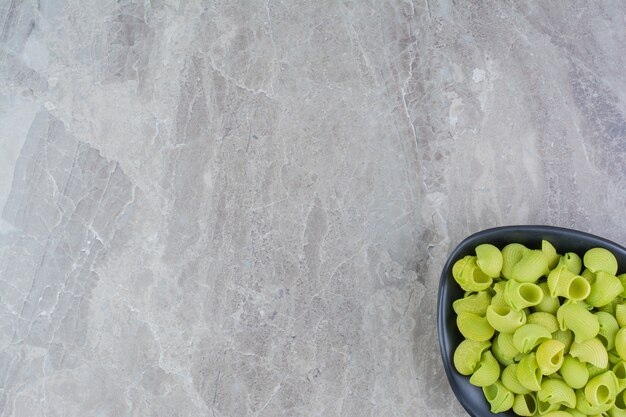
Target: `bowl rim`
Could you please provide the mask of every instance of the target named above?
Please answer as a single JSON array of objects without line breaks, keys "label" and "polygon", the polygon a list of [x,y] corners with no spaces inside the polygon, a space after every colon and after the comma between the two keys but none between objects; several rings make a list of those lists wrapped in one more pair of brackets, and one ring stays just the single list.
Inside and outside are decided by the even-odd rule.
[{"label": "bowl rim", "polygon": [[[539,234],[548,232],[563,234],[567,236],[582,238],[593,243],[607,247],[612,247],[619,251],[626,253],[625,247],[611,240],[579,230],[547,225],[508,225],[485,229],[474,233],[464,239],[451,251],[442,268],[438,289],[437,300],[437,329],[440,354],[448,382],[457,400],[470,416],[475,417],[479,417],[476,410],[470,407],[464,400],[464,395],[463,390],[459,383],[453,378],[455,372],[452,362],[446,359],[446,342],[443,336],[445,325],[443,321],[444,311],[447,305],[442,302],[442,295],[448,274],[453,264],[458,259],[459,255],[467,246],[480,239],[481,240],[489,236],[498,236],[504,232],[523,231],[529,233],[535,233]],[[491,416],[497,415],[490,412]]]}]

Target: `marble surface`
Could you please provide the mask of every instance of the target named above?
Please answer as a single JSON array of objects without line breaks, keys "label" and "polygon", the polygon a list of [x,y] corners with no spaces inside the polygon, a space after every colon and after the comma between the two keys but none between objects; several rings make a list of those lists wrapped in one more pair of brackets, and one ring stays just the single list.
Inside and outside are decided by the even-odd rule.
[{"label": "marble surface", "polygon": [[626,244],[626,5],[620,1],[344,1],[28,0],[0,0],[0,416],[213,416],[463,416],[444,376],[436,341],[435,310],[438,275],[448,252],[467,234],[496,225],[537,223],[574,227]]}]

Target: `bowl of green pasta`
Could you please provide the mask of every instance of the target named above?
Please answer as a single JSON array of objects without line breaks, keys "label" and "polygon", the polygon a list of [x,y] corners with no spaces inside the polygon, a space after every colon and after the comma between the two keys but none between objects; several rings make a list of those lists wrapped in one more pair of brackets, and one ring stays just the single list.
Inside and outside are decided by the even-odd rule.
[{"label": "bowl of green pasta", "polygon": [[626,248],[601,237],[579,231],[549,226],[505,226],[482,231],[466,238],[451,253],[443,269],[439,286],[437,322],[440,348],[445,371],[452,389],[460,403],[470,415],[476,417],[497,414],[515,416],[579,417],[603,414],[613,417],[626,417]]}]

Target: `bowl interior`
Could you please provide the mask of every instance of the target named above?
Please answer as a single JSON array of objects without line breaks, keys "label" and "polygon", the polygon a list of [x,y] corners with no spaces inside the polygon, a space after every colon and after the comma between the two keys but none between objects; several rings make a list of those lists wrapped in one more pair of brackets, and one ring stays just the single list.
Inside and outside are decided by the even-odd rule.
[{"label": "bowl interior", "polygon": [[[617,258],[619,267],[618,273],[626,272],[626,249],[618,244],[594,235],[569,229],[547,226],[507,226],[482,231],[467,238],[456,247],[449,257],[442,271],[440,282],[438,300],[438,313],[437,322],[440,348],[444,366],[449,382],[458,400],[469,414],[476,417],[493,416],[480,388],[474,386],[469,383],[469,378],[461,375],[453,367],[453,355],[454,351],[463,338],[456,326],[456,316],[452,308],[452,302],[463,296],[463,291],[454,280],[451,273],[454,262],[466,255],[475,255],[474,248],[482,243],[490,243],[501,248],[510,243],[520,243],[530,248],[540,249],[542,239],[550,241],[555,247],[558,253],[574,252],[582,256],[589,249],[596,247],[603,247],[611,251]],[[505,416],[516,416],[513,411],[498,414]]]}]

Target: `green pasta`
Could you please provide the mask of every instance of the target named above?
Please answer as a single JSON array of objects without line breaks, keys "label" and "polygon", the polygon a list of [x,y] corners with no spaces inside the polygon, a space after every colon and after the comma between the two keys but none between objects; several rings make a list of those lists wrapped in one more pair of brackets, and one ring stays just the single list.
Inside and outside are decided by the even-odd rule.
[{"label": "green pasta", "polygon": [[551,314],[555,314],[560,306],[559,298],[551,296],[547,282],[542,282],[538,284],[544,294],[541,302],[534,307],[536,312],[542,312]]},{"label": "green pasta", "polygon": [[548,261],[548,269],[552,269],[556,266],[559,261],[561,256],[557,252],[554,246],[548,241],[542,239],[541,245],[541,249],[545,256]]},{"label": "green pasta", "polygon": [[586,298],[586,302],[595,307],[603,306],[609,303],[625,290],[620,281],[615,275],[602,271],[598,271],[595,275],[595,280],[591,285],[589,296]]},{"label": "green pasta", "polygon": [[462,312],[457,315],[457,326],[462,335],[467,339],[478,341],[488,341],[494,336],[494,328],[489,323],[486,317],[482,317],[476,314],[467,312]]},{"label": "green pasta", "polygon": [[506,284],[504,295],[506,303],[516,311],[519,311],[523,309],[537,305],[543,300],[543,292],[540,287],[535,284],[525,282],[521,283],[510,279]]},{"label": "green pasta", "polygon": [[543,341],[551,339],[551,334],[545,327],[535,324],[525,324],[516,330],[513,336],[513,344],[521,353],[527,353],[531,351]]},{"label": "green pasta", "polygon": [[582,260],[577,254],[572,252],[568,252],[563,255],[558,261],[557,268],[560,266],[564,266],[571,272],[575,275],[579,275],[582,269]]},{"label": "green pasta", "polygon": [[570,355],[566,355],[559,372],[565,382],[571,387],[577,389],[583,388],[587,383],[589,379],[589,372],[587,367],[584,363]]},{"label": "green pasta", "polygon": [[617,277],[620,281],[621,282],[623,287],[625,288],[621,295],[622,298],[626,298],[626,273],[622,273],[624,274],[617,275]]},{"label": "green pasta", "polygon": [[580,275],[584,278],[587,279],[590,284],[594,282],[595,280],[595,274],[589,270],[590,269],[585,268]]},{"label": "green pasta", "polygon": [[553,340],[557,340],[562,342],[565,347],[563,352],[568,353],[572,343],[573,343],[574,338],[573,333],[569,330],[559,330],[555,332],[552,335]]},{"label": "green pasta", "polygon": [[626,417],[626,391],[621,390],[616,397],[613,407],[607,411],[610,417]]},{"label": "green pasta", "polygon": [[613,402],[617,394],[618,386],[618,382],[615,374],[611,371],[607,371],[591,379],[584,388],[585,397],[591,406],[602,406],[607,404]]},{"label": "green pasta", "polygon": [[615,307],[615,317],[620,327],[626,327],[626,302],[618,303]]},{"label": "green pasta", "polygon": [[466,267],[461,274],[463,280],[467,282],[466,287],[466,291],[482,291],[490,287],[492,283],[492,278],[483,273],[477,266],[474,266],[469,268]]},{"label": "green pasta", "polygon": [[604,248],[592,248],[581,257],[570,251],[560,255],[550,242],[543,240],[539,250],[515,242],[501,248],[487,243],[475,247],[475,256],[469,255],[457,260],[452,266],[452,277],[466,293],[452,304],[458,329],[464,339],[453,352],[453,365],[459,373],[468,377],[470,384],[481,388],[493,414],[512,409],[517,416],[578,417],[626,417],[626,273],[618,274],[619,266],[614,255]]},{"label": "green pasta", "polygon": [[517,369],[518,365],[516,363],[512,363],[504,368],[501,374],[501,380],[504,386],[508,389],[515,394],[526,394],[531,392],[531,390],[522,385],[517,376]]},{"label": "green pasta", "polygon": [[611,366],[614,366],[622,361],[621,357],[618,355],[615,349],[614,349],[608,352],[608,354],[609,362]]},{"label": "green pasta", "polygon": [[476,263],[483,272],[490,277],[495,278],[499,277],[502,268],[503,260],[502,254],[498,248],[490,244],[481,244],[475,248],[477,259]]},{"label": "green pasta", "polygon": [[608,369],[605,367],[601,368],[596,366],[589,363],[586,363],[587,368],[589,373],[589,378],[592,379],[592,378],[605,372]]},{"label": "green pasta", "polygon": [[576,390],[576,409],[580,412],[586,415],[596,415],[601,414],[609,410],[613,405],[612,401],[606,404],[600,405],[593,405],[587,400],[583,390]]},{"label": "green pasta", "polygon": [[546,415],[549,413],[557,411],[561,408],[561,405],[557,403],[551,403],[546,401],[542,401],[538,399],[537,400],[537,406],[538,414],[541,415]]},{"label": "green pasta", "polygon": [[501,273],[504,278],[508,279],[512,279],[512,270],[515,265],[521,260],[525,253],[529,251],[525,246],[517,243],[512,243],[507,245],[502,249],[503,263]]},{"label": "green pasta", "polygon": [[612,370],[616,377],[618,381],[618,391],[622,391],[626,389],[626,362],[620,360],[620,361],[615,364],[612,369]]},{"label": "green pasta", "polygon": [[626,327],[624,327],[619,330],[616,335],[615,340],[615,350],[622,360],[626,361]]},{"label": "green pasta", "polygon": [[571,347],[569,353],[574,357],[579,359],[584,362],[591,364],[599,368],[606,368],[608,365],[608,355],[606,349],[599,339],[593,338],[582,342],[574,342]]},{"label": "green pasta", "polygon": [[537,347],[536,354],[536,359],[543,375],[550,375],[558,371],[562,366],[564,359],[564,350],[565,346],[562,342],[555,340],[546,340]]},{"label": "green pasta", "polygon": [[615,257],[609,250],[602,248],[593,248],[586,252],[583,258],[583,262],[586,267],[594,273],[601,272],[599,271],[605,272],[611,275],[617,275],[618,265]]},{"label": "green pasta", "polygon": [[468,255],[456,261],[453,266],[452,271],[453,278],[460,284],[459,281],[461,278],[461,271],[463,270],[470,260],[474,258],[473,256]]},{"label": "green pasta", "polygon": [[503,412],[510,409],[513,405],[514,397],[513,393],[504,387],[501,382],[497,381],[497,382],[489,386],[483,388],[483,392],[486,398],[490,405],[490,409],[492,413],[498,413]]},{"label": "green pasta", "polygon": [[536,360],[536,356],[535,353],[529,353],[523,357],[517,365],[516,370],[516,376],[519,382],[526,388],[532,391],[537,391],[541,388],[541,384],[543,375]]},{"label": "green pasta", "polygon": [[547,274],[549,270],[548,267],[548,260],[545,254],[540,250],[529,250],[523,254],[522,258],[514,265],[511,271],[511,279],[521,282],[529,282],[534,283],[542,276]]},{"label": "green pasta", "polygon": [[573,417],[572,414],[567,411],[563,410],[558,410],[554,411],[551,411],[544,414],[542,414],[542,416],[547,417]]},{"label": "green pasta", "polygon": [[542,402],[547,402],[551,404],[556,404],[570,408],[576,407],[576,396],[574,390],[565,383],[564,381],[556,379],[545,379],[541,384],[541,388],[537,394],[537,399]]},{"label": "green pasta", "polygon": [[608,313],[614,317],[615,317],[615,310],[617,305],[621,303],[623,299],[621,295],[619,295],[607,304],[603,306],[597,307],[596,310]]},{"label": "green pasta", "polygon": [[492,298],[487,291],[481,291],[467,296],[461,299],[459,299],[453,302],[453,309],[457,315],[463,312],[472,313],[476,314],[480,316],[485,316],[487,308],[490,304]]},{"label": "green pasta", "polygon": [[491,342],[481,342],[469,340],[466,339],[459,344],[454,353],[453,359],[454,365],[458,372],[464,375],[471,375],[480,361],[483,353],[485,351],[491,346]]},{"label": "green pasta", "polygon": [[493,295],[491,299],[491,303],[490,304],[494,306],[498,306],[509,307],[505,300],[504,293],[507,281],[502,281],[494,283],[493,288]]},{"label": "green pasta", "polygon": [[513,342],[513,334],[507,333],[500,333],[494,338],[492,345],[492,351],[497,360],[503,365],[506,366],[512,364],[520,353],[520,352],[515,346]]},{"label": "green pasta", "polygon": [[563,266],[559,266],[549,273],[547,282],[551,297],[561,296],[576,301],[581,301],[588,297],[591,291],[591,287],[588,281],[582,277],[574,274]]},{"label": "green pasta", "polygon": [[533,416],[537,411],[537,403],[535,397],[531,392],[526,394],[520,394],[516,395],[512,406],[513,410],[517,415],[527,417]]},{"label": "green pasta", "polygon": [[[581,412],[576,409],[569,408],[564,410],[563,410],[570,414],[573,417],[586,417],[586,414],[581,413]],[[601,416],[596,416],[599,417]]]},{"label": "green pasta", "polygon": [[490,351],[486,351],[482,354],[482,358],[476,367],[469,381],[473,385],[482,387],[494,384],[500,376],[500,366],[494,356]]},{"label": "green pasta", "polygon": [[550,333],[554,333],[560,329],[558,321],[555,315],[543,312],[536,312],[527,316],[527,323],[532,324],[537,324],[547,329]]},{"label": "green pasta", "polygon": [[599,331],[599,322],[597,317],[589,311],[580,303],[567,303],[562,305],[557,312],[557,316],[561,329],[563,330],[570,329],[574,334],[576,342],[582,342],[590,339],[596,336]]},{"label": "green pasta", "polygon": [[453,276],[463,290],[472,292],[475,291],[483,291],[490,287],[493,281],[493,279],[480,270],[476,263],[476,257],[470,256],[457,261],[453,267]]},{"label": "green pasta", "polygon": [[499,332],[506,333],[513,333],[520,327],[525,324],[527,320],[526,313],[523,311],[515,311],[507,306],[495,306],[491,305],[487,308],[486,317],[490,325]]},{"label": "green pasta", "polygon": [[606,312],[599,311],[594,314],[598,318],[599,324],[599,332],[597,336],[604,345],[607,351],[609,351],[613,349],[615,345],[615,338],[617,333],[619,329],[619,325],[617,321],[614,316]]}]

